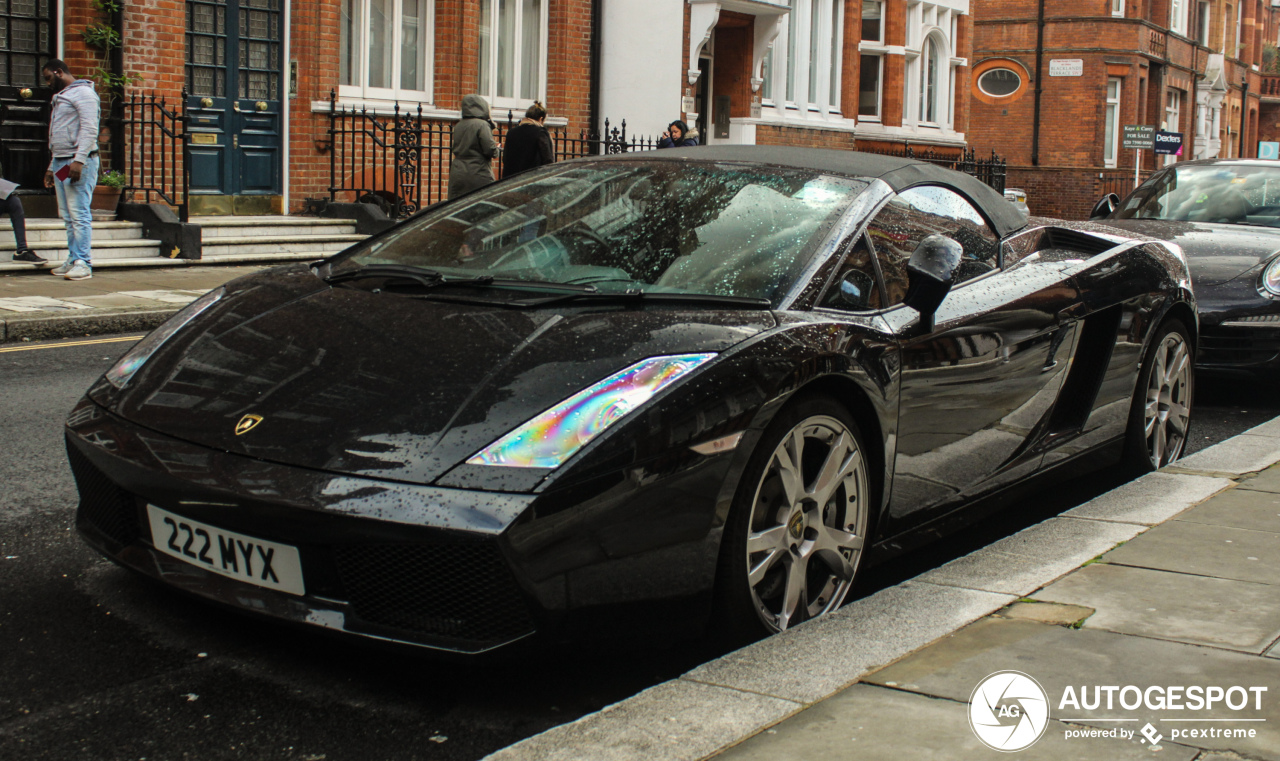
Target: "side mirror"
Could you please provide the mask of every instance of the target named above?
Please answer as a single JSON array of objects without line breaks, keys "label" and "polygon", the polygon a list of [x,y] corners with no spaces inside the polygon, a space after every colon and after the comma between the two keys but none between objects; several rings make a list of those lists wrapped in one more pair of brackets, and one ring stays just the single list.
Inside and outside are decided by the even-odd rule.
[{"label": "side mirror", "polygon": [[932,330],[934,315],[949,292],[963,257],[963,246],[953,239],[939,234],[933,234],[922,240],[913,253],[907,265],[910,283],[903,303],[920,313],[920,323],[925,330]]},{"label": "side mirror", "polygon": [[855,311],[862,311],[870,308],[871,299],[876,287],[874,278],[870,275],[859,270],[848,270],[835,286],[835,293],[831,299],[833,307]]},{"label": "side mirror", "polygon": [[1090,213],[1090,220],[1096,220],[1106,218],[1118,208],[1121,200],[1117,194],[1113,193],[1108,193],[1097,202]]}]

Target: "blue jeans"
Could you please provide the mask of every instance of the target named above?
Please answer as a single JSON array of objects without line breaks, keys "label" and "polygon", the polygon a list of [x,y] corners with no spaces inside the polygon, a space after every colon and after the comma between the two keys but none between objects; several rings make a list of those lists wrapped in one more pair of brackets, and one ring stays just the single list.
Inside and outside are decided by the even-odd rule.
[{"label": "blue jeans", "polygon": [[[66,181],[53,178],[59,210],[66,227],[69,252],[69,262],[83,261],[86,265],[91,265],[92,219],[90,206],[99,171],[99,157],[95,155],[89,158],[82,170],[80,179],[73,182],[69,176]],[[55,174],[61,167],[73,163],[71,158],[54,158],[51,166]]]}]

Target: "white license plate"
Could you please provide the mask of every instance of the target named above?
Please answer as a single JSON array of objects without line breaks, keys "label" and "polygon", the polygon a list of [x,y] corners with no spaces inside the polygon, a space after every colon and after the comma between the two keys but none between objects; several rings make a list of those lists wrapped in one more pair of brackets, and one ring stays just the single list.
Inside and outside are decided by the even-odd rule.
[{"label": "white license plate", "polygon": [[303,596],[305,590],[298,550],[294,547],[224,530],[177,515],[148,504],[147,509],[153,544],[156,549],[204,569],[250,584]]}]

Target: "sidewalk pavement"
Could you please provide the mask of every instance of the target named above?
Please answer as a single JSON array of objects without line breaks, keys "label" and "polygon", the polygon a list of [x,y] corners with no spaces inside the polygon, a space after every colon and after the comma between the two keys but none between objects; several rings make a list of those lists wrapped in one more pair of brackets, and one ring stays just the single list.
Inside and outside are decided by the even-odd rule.
[{"label": "sidewalk pavement", "polygon": [[[582,759],[770,761],[844,759],[1140,759],[1280,759],[1280,465],[1280,417],[909,581],[848,604],[836,613],[751,645],[607,708],[494,753],[494,761]],[[989,675],[1013,670],[1032,677],[1041,689],[1003,695],[976,689]],[[1020,745],[1025,731],[1043,731],[1035,743],[1016,753],[995,751]],[[971,727],[971,695],[976,719],[993,745],[984,745]],[[1193,710],[1207,698],[1216,698],[1210,710]]]},{"label": "sidewalk pavement", "polygon": [[0,274],[0,342],[46,340],[112,333],[149,331],[200,295],[232,279],[261,270],[263,265],[247,266],[202,266],[116,270],[96,270],[90,280],[70,281],[51,275],[47,269]]}]

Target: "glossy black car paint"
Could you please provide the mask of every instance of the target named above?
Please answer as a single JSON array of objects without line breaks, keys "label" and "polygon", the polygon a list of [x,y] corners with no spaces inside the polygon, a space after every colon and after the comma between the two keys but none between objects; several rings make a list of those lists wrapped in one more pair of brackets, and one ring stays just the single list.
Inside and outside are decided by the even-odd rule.
[{"label": "glossy black car paint", "polygon": [[[1163,245],[1119,238],[1087,225],[1027,229],[1006,237],[1003,268],[953,289],[927,331],[907,306],[856,314],[813,307],[865,216],[839,228],[813,265],[811,282],[780,310],[565,304],[532,312],[494,309],[329,287],[305,265],[279,268],[228,284],[225,297],[169,341],[121,391],[102,380],[68,419],[68,444],[83,499],[77,527],[89,543],[124,565],[226,605],[315,626],[458,652],[484,652],[534,635],[581,635],[579,615],[622,608],[661,611],[652,624],[701,626],[711,607],[721,533],[749,456],[774,415],[798,395],[827,394],[847,404],[866,437],[872,476],[875,549],[884,557],[964,517],[974,502],[1121,438],[1143,350],[1153,328],[1173,313],[1195,330],[1194,305],[1181,259]],[[628,416],[555,470],[466,465],[464,459],[532,416],[612,372],[647,356],[715,351],[717,358]],[[166,556],[153,548],[143,512],[147,503],[217,527],[300,547],[308,592],[303,598],[251,587]],[[386,580],[391,587],[431,586],[452,614],[401,618],[377,590],[357,600],[351,591],[363,583],[343,557],[453,551],[461,545],[486,576],[481,586],[466,577]],[[705,457],[689,447],[742,430],[743,440],[733,451]],[[952,174],[913,164],[914,182],[949,184]],[[256,429],[237,437],[235,422],[249,411],[265,418]]]},{"label": "glossy black car paint", "polygon": [[[1199,370],[1217,373],[1273,371],[1280,367],[1280,300],[1259,290],[1259,280],[1265,266],[1280,253],[1280,229],[1259,226],[1145,219],[1122,219],[1114,214],[1098,222],[1130,235],[1169,241],[1182,248],[1190,268],[1199,311],[1201,345],[1196,359]],[[1246,166],[1275,164],[1256,160],[1207,160],[1179,163],[1148,178],[1144,186],[1159,181],[1162,175],[1179,167],[1205,165]],[[1268,319],[1263,325],[1246,326],[1226,324],[1243,318]]]}]

